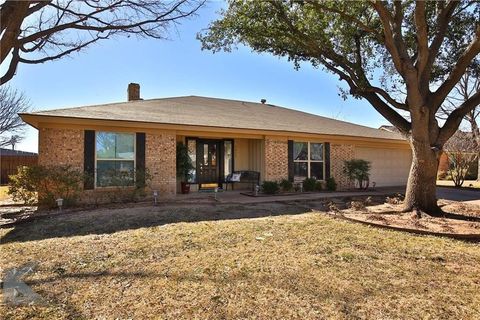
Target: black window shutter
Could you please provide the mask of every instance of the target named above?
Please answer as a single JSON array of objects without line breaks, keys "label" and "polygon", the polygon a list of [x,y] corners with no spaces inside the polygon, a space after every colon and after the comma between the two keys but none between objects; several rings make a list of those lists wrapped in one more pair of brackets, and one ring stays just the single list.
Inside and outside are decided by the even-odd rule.
[{"label": "black window shutter", "polygon": [[330,156],[330,143],[326,142],[324,146],[325,146],[325,179],[329,179],[330,177]]},{"label": "black window shutter", "polygon": [[288,140],[288,180],[292,182],[294,181],[294,170],[293,151],[293,140]]},{"label": "black window shutter", "polygon": [[145,143],[146,137],[145,133],[136,132],[136,180],[137,186],[142,187],[146,186],[145,185]]},{"label": "black window shutter", "polygon": [[95,176],[95,130],[85,130],[84,135],[84,170],[85,174],[84,187],[85,190],[89,190],[94,189],[95,181],[94,182]]}]

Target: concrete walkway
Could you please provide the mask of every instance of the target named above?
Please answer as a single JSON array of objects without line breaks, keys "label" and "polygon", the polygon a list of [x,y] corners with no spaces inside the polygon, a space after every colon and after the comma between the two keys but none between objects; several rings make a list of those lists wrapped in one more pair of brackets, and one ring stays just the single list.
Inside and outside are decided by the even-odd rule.
[{"label": "concrete walkway", "polygon": [[467,203],[480,205],[480,190],[475,190],[458,188],[442,187],[437,187],[437,197],[442,199],[465,202]]},{"label": "concrete walkway", "polygon": [[[262,196],[255,197],[242,194],[241,193],[246,191],[227,191],[217,193],[217,198],[216,202],[221,203],[244,204],[266,203],[273,202],[306,201],[311,201],[322,200],[332,198],[364,196],[385,196],[400,193],[405,194],[405,187],[381,187],[374,190],[362,191],[322,192],[304,193],[297,193],[286,195]],[[437,197],[440,199],[463,202],[480,205],[480,190],[459,189],[444,187],[437,187]],[[214,201],[215,196],[213,192],[195,192],[186,195],[180,194],[176,195],[174,202],[193,203],[197,202]]]},{"label": "concrete walkway", "polygon": [[[373,190],[363,191],[324,192],[300,193],[284,195],[264,196],[260,196],[256,197],[252,196],[248,196],[241,193],[246,191],[226,191],[217,193],[217,202],[221,203],[244,204],[264,203],[273,202],[300,201],[311,201],[322,200],[332,198],[363,196],[384,196],[394,194],[400,192],[404,192],[404,188],[400,187],[390,187],[388,188],[377,188],[374,192]],[[180,194],[176,195],[175,201],[184,202],[192,202],[205,200],[208,199],[214,199],[215,196],[213,192],[208,192],[202,193],[198,192],[185,195]]]}]

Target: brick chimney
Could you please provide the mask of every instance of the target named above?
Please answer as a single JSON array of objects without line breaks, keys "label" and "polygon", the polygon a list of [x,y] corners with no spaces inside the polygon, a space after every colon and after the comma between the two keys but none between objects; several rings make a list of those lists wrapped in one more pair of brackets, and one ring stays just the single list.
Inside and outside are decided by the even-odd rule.
[{"label": "brick chimney", "polygon": [[140,97],[140,85],[137,83],[129,83],[127,91],[128,93],[128,101],[142,100]]}]

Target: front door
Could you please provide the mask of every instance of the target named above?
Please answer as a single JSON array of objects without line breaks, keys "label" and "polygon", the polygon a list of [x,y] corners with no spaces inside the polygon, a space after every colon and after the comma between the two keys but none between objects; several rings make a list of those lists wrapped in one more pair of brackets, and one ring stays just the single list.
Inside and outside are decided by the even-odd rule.
[{"label": "front door", "polygon": [[220,164],[220,142],[217,140],[197,140],[197,178],[200,188],[211,187],[217,187],[219,182]]}]

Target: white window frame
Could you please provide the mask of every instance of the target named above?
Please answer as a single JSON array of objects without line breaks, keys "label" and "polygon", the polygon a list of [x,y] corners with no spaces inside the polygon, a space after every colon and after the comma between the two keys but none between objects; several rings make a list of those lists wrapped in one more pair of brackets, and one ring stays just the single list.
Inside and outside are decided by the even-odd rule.
[{"label": "white window frame", "polygon": [[[294,164],[295,163],[307,163],[307,178],[311,178],[311,163],[322,163],[323,177],[323,179],[318,181],[325,181],[325,142],[305,141],[293,141],[293,143],[307,143],[307,160],[297,160],[293,159]],[[321,144],[323,145],[322,150],[323,154],[322,155],[322,159],[324,160],[311,160],[311,143],[317,144]],[[295,176],[294,174],[294,178],[295,180]]]},{"label": "white window frame", "polygon": [[[95,153],[95,160],[94,181],[94,185],[95,189],[102,189],[117,188],[120,186],[97,186],[97,165],[98,161],[133,161],[134,179],[132,187],[134,187],[136,180],[136,133],[134,132],[109,131],[95,131],[95,143],[94,147]],[[134,138],[133,140],[134,150],[133,149],[134,155],[133,160],[127,159],[105,158],[97,158],[97,147],[96,149],[97,141],[97,137],[98,133],[124,134],[133,134]]]}]

